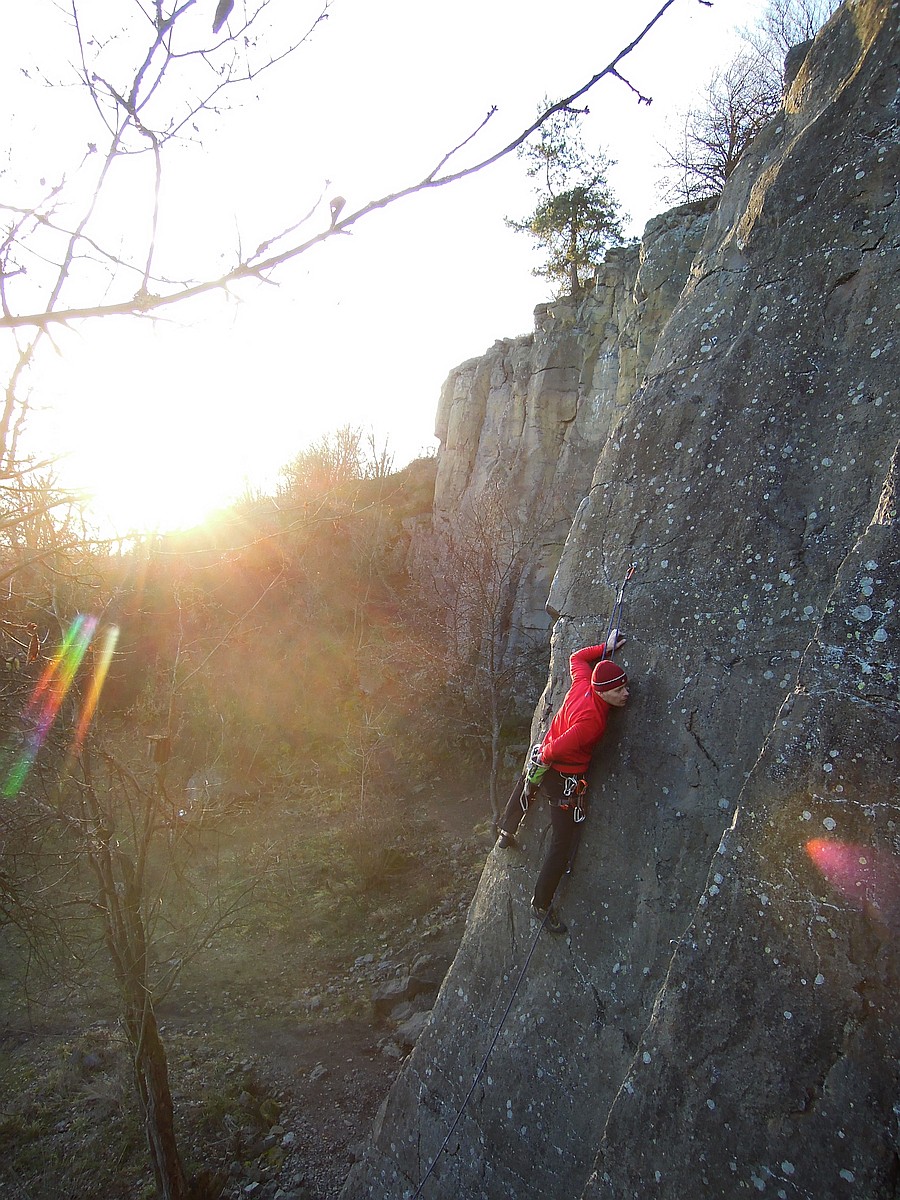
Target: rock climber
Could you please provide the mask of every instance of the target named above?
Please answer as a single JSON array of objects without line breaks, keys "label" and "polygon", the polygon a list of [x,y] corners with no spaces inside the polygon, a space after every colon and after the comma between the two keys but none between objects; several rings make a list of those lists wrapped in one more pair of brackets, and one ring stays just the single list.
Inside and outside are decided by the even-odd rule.
[{"label": "rock climber", "polygon": [[519,848],[515,834],[530,801],[538,790],[542,790],[550,802],[552,832],[551,843],[537,878],[531,903],[531,914],[551,933],[562,934],[568,930],[552,906],[553,896],[567,867],[579,824],[585,818],[581,800],[587,788],[585,777],[593,751],[605,732],[610,708],[624,708],[629,698],[628,678],[624,670],[610,658],[626,640],[616,630],[610,633],[607,643],[578,649],[570,657],[571,685],[543,740],[533,748],[526,769],[514,788],[500,822],[498,844],[501,849]]}]

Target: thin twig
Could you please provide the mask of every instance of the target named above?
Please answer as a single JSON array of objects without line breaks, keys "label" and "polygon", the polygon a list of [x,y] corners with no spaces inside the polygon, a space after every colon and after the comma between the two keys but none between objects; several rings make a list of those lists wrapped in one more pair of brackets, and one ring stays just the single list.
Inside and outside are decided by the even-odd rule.
[{"label": "thin twig", "polygon": [[[150,295],[143,291],[132,297],[114,303],[53,310],[64,275],[68,271],[75,240],[84,229],[93,206],[75,231],[51,303],[44,312],[0,316],[0,328],[36,328],[43,331],[50,325],[91,318],[120,315],[146,315],[209,293],[246,279],[265,281],[270,273],[330,238],[343,233],[371,214],[415,194],[449,185],[482,171],[513,153],[557,112],[568,109],[605,77],[611,76],[621,81],[645,103],[650,101],[618,73],[618,65],[639,46],[676,0],[665,0],[654,16],[628,45],[618,52],[609,63],[569,95],[544,109],[536,119],[505,146],[475,163],[443,175],[439,173],[485,126],[493,114],[493,108],[472,133],[442,157],[423,179],[370,202],[328,228],[296,245],[261,259],[255,254],[216,279],[201,281],[166,294]],[[104,167],[104,175],[121,143],[124,127],[116,133]],[[261,250],[267,250],[274,239],[261,243]]]}]

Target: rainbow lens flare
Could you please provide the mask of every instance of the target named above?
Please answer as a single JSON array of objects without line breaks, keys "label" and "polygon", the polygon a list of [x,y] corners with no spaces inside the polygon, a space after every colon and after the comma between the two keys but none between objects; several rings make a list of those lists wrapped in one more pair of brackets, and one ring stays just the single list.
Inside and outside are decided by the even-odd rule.
[{"label": "rainbow lens flare", "polygon": [[77,754],[80,750],[95,712],[119,636],[118,626],[110,626],[106,629],[100,653],[95,656],[94,670],[73,740],[71,753]]},{"label": "rainbow lens flare", "polygon": [[[99,618],[80,613],[72,622],[60,646],[41,674],[27,703],[23,717],[27,730],[25,745],[16,757],[4,780],[2,794],[6,797],[15,796],[21,788],[58,715],[61,706],[73,683],[97,630]],[[95,711],[118,637],[118,629],[111,625],[106,632],[101,652],[97,658],[91,681],[73,739],[71,753],[78,753]]]}]

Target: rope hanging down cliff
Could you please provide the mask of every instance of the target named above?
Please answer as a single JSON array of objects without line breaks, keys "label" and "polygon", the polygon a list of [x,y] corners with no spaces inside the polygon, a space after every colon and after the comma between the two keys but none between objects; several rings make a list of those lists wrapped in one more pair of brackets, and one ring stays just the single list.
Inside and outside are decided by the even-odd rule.
[{"label": "rope hanging down cliff", "polygon": [[[603,646],[608,647],[613,630],[621,630],[621,620],[624,601],[624,594],[626,586],[632,578],[638,565],[632,562],[627,569],[613,604]],[[604,657],[611,657],[611,653],[605,652]]]},{"label": "rope hanging down cliff", "polygon": [[508,1002],[481,1063],[470,1087],[445,1137],[426,1172],[412,1196],[412,1200],[418,1200],[425,1184],[432,1174],[440,1158],[447,1146],[486,1068],[512,1006],[514,1000],[528,969],[546,920],[546,916],[538,928],[524,963],[509,998]]}]

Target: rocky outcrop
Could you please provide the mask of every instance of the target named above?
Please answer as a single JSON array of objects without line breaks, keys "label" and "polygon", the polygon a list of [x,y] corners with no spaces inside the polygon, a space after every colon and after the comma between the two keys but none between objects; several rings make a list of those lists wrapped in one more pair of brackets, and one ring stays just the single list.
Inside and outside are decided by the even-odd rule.
[{"label": "rocky outcrop", "polygon": [[[525,853],[492,851],[468,918],[467,932],[426,1027],[380,1114],[368,1151],[347,1180],[346,1199],[410,1197],[421,1196],[527,1200],[548,1196],[729,1200],[758,1191],[783,1198],[894,1200],[898,1186],[900,831],[896,737],[898,711],[896,323],[898,249],[897,8],[879,0],[862,0],[839,10],[800,64],[781,111],[752,146],[708,222],[705,238],[635,393],[605,417],[589,488],[571,527],[551,591],[554,625],[550,684],[534,720],[543,728],[565,685],[568,652],[605,628],[613,582],[636,560],[625,663],[636,684],[629,710],[617,715],[591,775],[591,809],[574,874],[560,896],[570,936],[535,940],[527,910],[546,818],[534,810],[524,821]],[[488,469],[487,433],[457,478]],[[493,457],[515,456],[497,424]]]},{"label": "rocky outcrop", "polygon": [[536,532],[527,575],[518,585],[516,622],[527,628],[547,630],[546,598],[571,521],[590,484],[599,451],[644,376],[658,338],[679,297],[708,221],[708,204],[682,206],[649,222],[640,245],[610,250],[590,294],[579,300],[564,298],[536,308],[534,335],[498,341],[489,352],[452,370],[441,392],[435,434],[441,440],[432,521],[437,532],[452,524],[470,501],[494,488],[522,526]]}]

